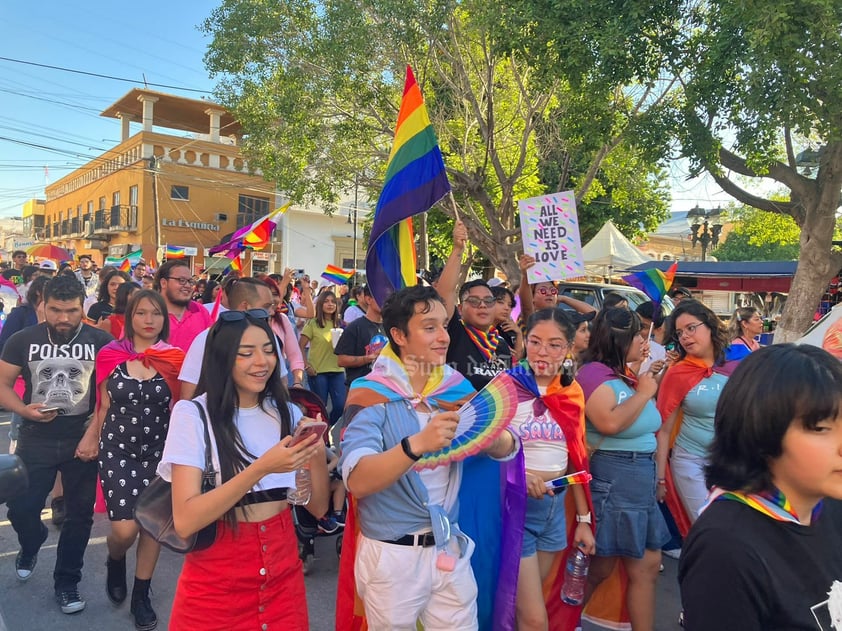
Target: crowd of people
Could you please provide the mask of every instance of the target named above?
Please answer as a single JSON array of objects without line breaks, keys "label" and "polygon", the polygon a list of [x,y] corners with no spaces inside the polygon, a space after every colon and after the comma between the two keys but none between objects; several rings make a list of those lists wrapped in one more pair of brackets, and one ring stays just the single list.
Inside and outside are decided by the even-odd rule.
[{"label": "crowd of people", "polygon": [[[325,535],[346,528],[337,590],[336,629],[407,629],[576,629],[584,619],[641,631],[653,630],[662,549],[680,557],[682,624],[688,629],[841,629],[842,609],[842,365],[821,349],[788,345],[759,347],[756,310],[738,308],[729,327],[685,289],[677,288],[673,313],[650,301],[632,310],[621,295],[609,295],[601,309],[560,295],[554,283],[527,283],[531,257],[521,256],[518,288],[496,279],[459,282],[467,232],[457,221],[450,256],[437,279],[398,291],[379,305],[368,287],[326,286],[294,272],[198,279],[182,258],[161,263],[152,277],[142,261],[129,274],[107,267],[97,271],[87,256],[70,266],[27,266],[25,254],[8,271],[27,285],[0,333],[0,406],[13,413],[12,446],[29,470],[29,490],[8,502],[8,517],[21,545],[14,561],[18,581],[30,580],[48,531],[40,516],[48,497],[61,529],[53,577],[56,600],[66,615],[87,606],[78,589],[99,484],[110,523],[105,589],[115,606],[126,601],[136,629],[149,631],[159,624],[150,589],[161,546],[132,519],[135,504],[156,475],[171,483],[173,526],[181,537],[215,526],[214,544],[186,555],[169,616],[171,629],[308,629],[305,585],[291,505],[308,472],[309,498],[302,507]],[[479,454],[430,469],[418,461],[449,446],[460,431],[459,406],[504,372],[515,385],[519,403],[506,429]],[[561,600],[566,562],[577,549],[591,558],[581,604]],[[305,388],[319,397],[327,417],[312,419],[294,401]],[[337,429],[330,444],[316,433],[299,442],[297,431],[321,422]],[[587,474],[565,489],[552,483],[570,474]],[[134,577],[129,591],[127,555],[135,545]],[[214,479],[205,481],[208,453]]]}]

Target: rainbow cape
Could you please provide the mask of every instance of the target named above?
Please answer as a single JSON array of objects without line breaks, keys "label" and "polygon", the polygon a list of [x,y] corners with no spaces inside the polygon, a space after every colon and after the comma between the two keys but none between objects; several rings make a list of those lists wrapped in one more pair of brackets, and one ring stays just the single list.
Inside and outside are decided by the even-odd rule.
[{"label": "rainbow cape", "polygon": [[674,262],[666,272],[653,268],[633,273],[622,277],[623,281],[640,290],[650,298],[655,304],[660,305],[664,296],[666,295],[673,283],[677,270],[677,262]]},{"label": "rainbow cape", "polygon": [[446,173],[442,155],[419,88],[411,68],[407,66],[405,85],[391,152],[387,165],[383,188],[376,206],[366,258],[367,281],[378,304],[382,305],[390,294],[404,287],[416,285],[417,263],[411,217],[427,211],[447,194],[451,189]]},{"label": "rainbow cape", "polygon": [[343,285],[348,283],[350,279],[354,276],[356,270],[347,271],[342,268],[332,265],[327,265],[326,269],[320,276],[332,284]]},{"label": "rainbow cape", "polygon": [[[464,377],[449,367],[443,366],[434,368],[421,394],[414,392],[402,363],[388,343],[373,365],[371,374],[354,380],[349,391],[343,416],[346,424],[352,423],[355,416],[365,408],[393,401],[407,400],[415,405],[425,400],[431,407],[447,410],[456,410],[474,394],[474,389]],[[367,628],[362,601],[356,593],[354,574],[354,564],[356,556],[356,543],[360,532],[355,514],[356,504],[353,495],[348,494],[349,506],[341,555],[337,591],[335,628],[339,631],[360,631]]]}]

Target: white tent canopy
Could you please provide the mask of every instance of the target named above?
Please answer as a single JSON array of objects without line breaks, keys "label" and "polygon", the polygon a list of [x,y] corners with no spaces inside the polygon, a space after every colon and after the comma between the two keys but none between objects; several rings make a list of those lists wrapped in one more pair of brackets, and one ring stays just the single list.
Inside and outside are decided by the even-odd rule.
[{"label": "white tent canopy", "polygon": [[615,271],[625,270],[636,265],[651,261],[650,257],[646,256],[623,235],[609,219],[591,241],[584,245],[582,250],[586,269],[590,274],[609,275]]}]

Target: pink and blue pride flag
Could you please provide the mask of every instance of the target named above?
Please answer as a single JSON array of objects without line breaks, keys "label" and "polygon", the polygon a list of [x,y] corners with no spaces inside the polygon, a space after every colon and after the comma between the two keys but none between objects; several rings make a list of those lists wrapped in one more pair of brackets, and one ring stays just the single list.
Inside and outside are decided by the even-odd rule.
[{"label": "pink and blue pride flag", "polygon": [[394,142],[387,166],[383,188],[376,206],[366,259],[367,282],[378,304],[383,305],[387,297],[395,291],[416,284],[417,262],[411,217],[427,211],[444,197],[451,189],[446,173],[442,155],[419,88],[411,68],[407,66],[405,86],[394,137]]},{"label": "pink and blue pride flag", "polygon": [[673,283],[677,270],[677,262],[674,262],[666,272],[653,268],[643,271],[636,272],[632,274],[622,277],[623,281],[640,290],[650,298],[656,305],[660,305],[664,296],[666,295]]}]

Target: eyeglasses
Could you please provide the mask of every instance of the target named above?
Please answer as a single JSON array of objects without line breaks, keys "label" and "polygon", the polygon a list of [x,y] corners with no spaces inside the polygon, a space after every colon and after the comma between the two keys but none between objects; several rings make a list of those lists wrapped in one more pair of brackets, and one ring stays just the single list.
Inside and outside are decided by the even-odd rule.
[{"label": "eyeglasses", "polygon": [[542,349],[546,350],[549,353],[555,355],[565,352],[569,348],[570,344],[556,341],[545,343],[535,338],[528,338],[526,344],[528,349],[534,352],[540,351]]},{"label": "eyeglasses", "polygon": [[478,308],[482,305],[489,307],[493,306],[497,300],[492,296],[481,298],[473,296],[469,296],[462,300],[462,304],[467,304],[474,308]]},{"label": "eyeglasses", "polygon": [[264,309],[249,309],[244,311],[232,310],[225,311],[218,314],[219,319],[224,322],[235,322],[244,320],[248,317],[256,319],[261,319],[265,320],[269,318],[269,312]]},{"label": "eyeglasses", "polygon": [[678,340],[682,339],[685,335],[690,336],[694,335],[696,330],[705,324],[699,321],[698,323],[687,325],[684,329],[675,331],[675,336]]},{"label": "eyeglasses", "polygon": [[191,278],[167,277],[165,277],[166,280],[170,280],[175,281],[182,287],[193,286],[197,283]]},{"label": "eyeglasses", "polygon": [[556,295],[559,293],[558,292],[557,288],[553,287],[549,288],[541,287],[536,290],[538,294],[545,295]]}]

